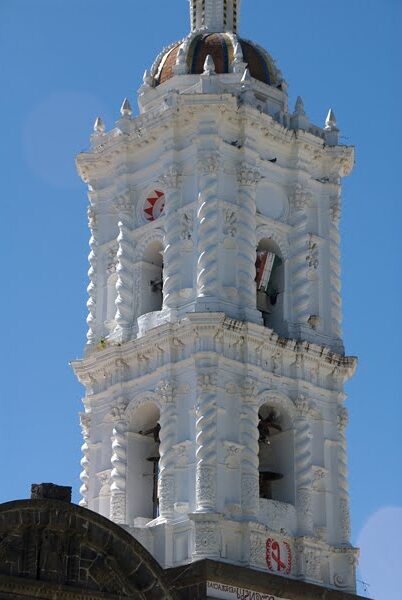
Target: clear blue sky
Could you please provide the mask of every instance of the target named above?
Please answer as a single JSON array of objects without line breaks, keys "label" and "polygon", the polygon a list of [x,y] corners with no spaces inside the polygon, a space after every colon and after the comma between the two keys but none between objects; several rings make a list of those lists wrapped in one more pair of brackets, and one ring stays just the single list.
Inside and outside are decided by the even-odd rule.
[{"label": "clear blue sky", "polygon": [[[112,128],[123,98],[128,95],[134,105],[142,74],[163,46],[185,35],[188,30],[188,0],[0,0],[1,214],[3,225],[1,240],[2,271],[1,418],[0,459],[2,478],[0,501],[28,496],[30,482],[51,481],[72,485],[78,500],[81,438],[77,419],[82,392],[67,363],[81,354],[85,338],[88,233],[86,227],[86,191],[75,172],[74,155],[86,148],[94,119],[99,113]],[[402,525],[401,436],[402,408],[398,383],[401,371],[401,184],[401,94],[402,51],[400,39],[402,8],[400,0],[281,0],[242,0],[241,34],[264,45],[277,60],[289,84],[291,105],[300,94],[311,119],[321,125],[330,106],[334,107],[345,142],[357,145],[357,165],[353,175],[345,180],[342,228],[344,319],[346,352],[359,356],[360,362],[356,376],[348,386],[350,474],[354,542],[362,542],[362,577],[371,584],[370,592],[380,600],[397,600],[401,589],[395,575]]]}]

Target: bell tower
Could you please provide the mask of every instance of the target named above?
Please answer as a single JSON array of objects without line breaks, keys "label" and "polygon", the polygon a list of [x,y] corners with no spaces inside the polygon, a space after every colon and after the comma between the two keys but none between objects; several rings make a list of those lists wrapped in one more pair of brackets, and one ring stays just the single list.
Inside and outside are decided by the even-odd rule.
[{"label": "bell tower", "polygon": [[81,420],[83,435],[81,504],[121,525],[150,550],[164,568],[189,564],[206,558],[354,594],[357,549],[351,547],[345,430],[347,423],[344,384],[353,374],[357,359],[345,355],[341,329],[340,246],[341,179],[352,171],[355,150],[339,143],[339,129],[332,109],[322,127],[311,122],[301,97],[289,111],[286,81],[267,50],[237,36],[240,0],[190,0],[191,33],[162,51],[145,75],[138,93],[139,113],[136,117],[126,98],[115,126],[107,131],[101,118],[96,119],[90,150],[77,156],[77,170],[89,189],[90,264],[88,294],[88,335],[84,358],[72,365],[85,390]]}]

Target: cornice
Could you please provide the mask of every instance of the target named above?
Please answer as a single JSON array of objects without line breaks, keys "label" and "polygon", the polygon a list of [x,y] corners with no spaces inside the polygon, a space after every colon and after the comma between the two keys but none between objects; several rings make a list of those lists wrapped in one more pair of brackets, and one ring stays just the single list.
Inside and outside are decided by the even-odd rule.
[{"label": "cornice", "polygon": [[[277,356],[291,364],[302,361],[304,366],[309,364],[333,374],[341,380],[346,380],[353,375],[357,362],[356,357],[348,357],[335,353],[327,347],[303,341],[279,337],[274,331],[259,325],[228,318],[222,313],[191,313],[184,319],[176,323],[163,324],[149,331],[144,337],[127,342],[122,345],[110,345],[105,348],[93,351],[90,355],[79,361],[71,362],[72,366],[79,380],[85,385],[91,385],[92,380],[96,380],[100,377],[106,378],[105,372],[111,375],[121,368],[121,364],[127,364],[127,370],[136,367],[135,377],[145,374],[149,375],[148,367],[159,347],[166,356],[166,362],[179,363],[189,356],[193,357],[200,352],[215,353],[244,365],[242,357],[247,347],[247,365],[261,367],[258,363],[258,354],[264,351],[271,356]],[[201,338],[211,338],[207,348],[200,348]],[[271,376],[276,374],[267,372]]]}]

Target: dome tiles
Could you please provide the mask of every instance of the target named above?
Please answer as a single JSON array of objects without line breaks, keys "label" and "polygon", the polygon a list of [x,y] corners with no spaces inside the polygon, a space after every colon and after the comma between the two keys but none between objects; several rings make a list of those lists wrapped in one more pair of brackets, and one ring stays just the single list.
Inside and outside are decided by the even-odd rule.
[{"label": "dome tiles", "polygon": [[[191,41],[186,50],[186,60],[189,74],[201,74],[204,69],[204,63],[207,55],[211,55],[214,61],[217,74],[230,73],[234,57],[234,43],[233,36],[223,33],[197,34]],[[242,39],[238,39],[243,55],[243,60],[247,65],[251,76],[256,79],[268,85],[277,85],[276,70],[269,57],[261,48],[250,42]],[[162,84],[174,76],[173,70],[182,42],[178,42],[171,47],[162,57],[157,67],[156,86]]]}]

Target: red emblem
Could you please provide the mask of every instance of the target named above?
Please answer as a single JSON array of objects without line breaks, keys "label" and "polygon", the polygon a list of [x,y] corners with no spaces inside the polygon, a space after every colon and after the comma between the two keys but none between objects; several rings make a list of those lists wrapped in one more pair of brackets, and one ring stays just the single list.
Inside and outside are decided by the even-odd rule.
[{"label": "red emblem", "polygon": [[287,541],[279,542],[271,538],[268,538],[266,544],[266,560],[269,570],[275,572],[280,573],[282,572],[287,575],[291,574],[292,564],[292,554],[290,545]]},{"label": "red emblem", "polygon": [[162,213],[164,209],[165,203],[165,194],[158,190],[154,190],[147,198],[144,207],[144,212],[145,218],[149,221],[153,221],[157,219]]}]

